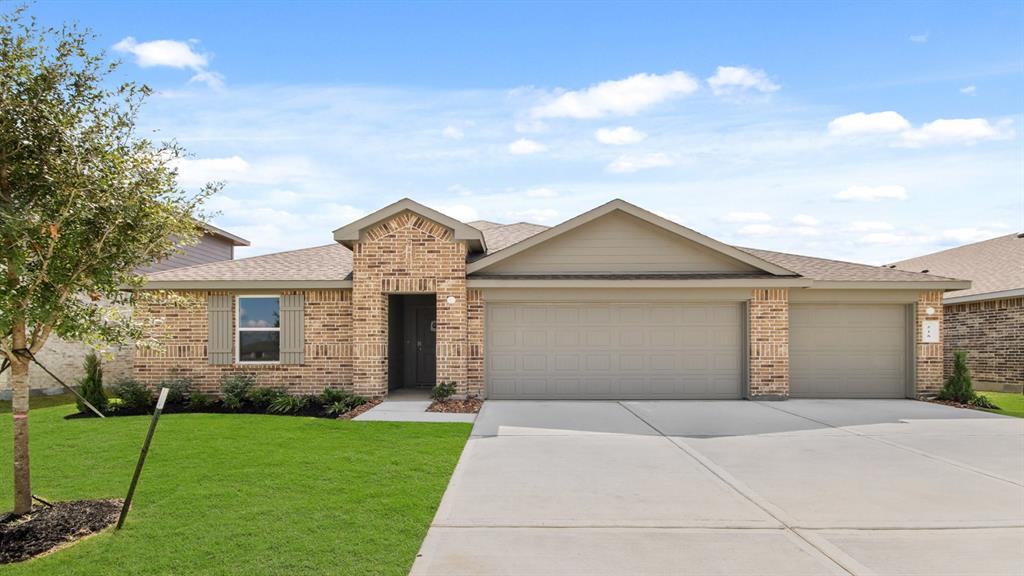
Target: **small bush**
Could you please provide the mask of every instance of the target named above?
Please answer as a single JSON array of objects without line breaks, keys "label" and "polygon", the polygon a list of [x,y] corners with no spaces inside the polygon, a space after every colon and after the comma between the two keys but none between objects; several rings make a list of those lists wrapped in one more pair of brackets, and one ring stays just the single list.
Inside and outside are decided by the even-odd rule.
[{"label": "small bush", "polygon": [[967,352],[963,351],[955,351],[954,356],[953,371],[943,388],[937,395],[938,399],[965,404],[970,404],[976,399],[977,395],[973,388],[972,379],[969,367],[967,365]]},{"label": "small bush", "polygon": [[251,388],[247,394],[245,400],[249,406],[259,410],[266,410],[278,400],[282,397],[288,395],[283,390],[276,388]]},{"label": "small bush", "polygon": [[122,399],[116,397],[108,399],[108,403],[104,412],[107,414],[116,414],[124,410],[124,403]]},{"label": "small bush", "polygon": [[1000,409],[997,405],[993,403],[985,396],[981,394],[976,394],[975,398],[969,403],[974,406],[979,408],[990,409]]},{"label": "small bush", "polygon": [[132,379],[123,379],[116,384],[116,394],[121,400],[121,411],[126,412],[147,412],[154,403],[154,398],[152,390],[144,384]]},{"label": "small bush", "polygon": [[155,387],[158,389],[164,387],[168,388],[167,404],[174,406],[182,406],[188,404],[193,391],[193,382],[187,378],[182,377],[162,382]]},{"label": "small bush", "polygon": [[348,412],[359,406],[364,404],[369,401],[364,397],[356,395],[347,392],[347,397],[325,405],[324,412],[329,416],[339,416]]},{"label": "small bush", "polygon": [[451,398],[456,392],[456,384],[452,381],[438,383],[431,391],[431,398],[437,401],[445,401]]},{"label": "small bush", "polygon": [[280,414],[291,414],[299,412],[306,407],[310,399],[308,396],[297,396],[286,394],[282,394],[271,401],[267,409],[269,413]]},{"label": "small bush", "polygon": [[346,400],[353,395],[351,393],[342,389],[326,387],[320,396],[323,404],[327,405]]},{"label": "small bush", "polygon": [[[95,352],[89,352],[83,363],[85,374],[78,382],[78,393],[101,412],[106,411],[108,400],[103,388],[103,380],[101,363]],[[77,407],[80,413],[92,413],[81,399],[76,398]]]},{"label": "small bush", "polygon": [[214,404],[214,400],[210,396],[197,392],[193,392],[189,394],[188,405],[192,410],[202,410],[210,408]]},{"label": "small bush", "polygon": [[223,400],[223,405],[230,410],[237,410],[241,408],[246,404],[249,393],[255,384],[255,379],[254,375],[243,373],[226,374],[221,380],[220,389]]}]

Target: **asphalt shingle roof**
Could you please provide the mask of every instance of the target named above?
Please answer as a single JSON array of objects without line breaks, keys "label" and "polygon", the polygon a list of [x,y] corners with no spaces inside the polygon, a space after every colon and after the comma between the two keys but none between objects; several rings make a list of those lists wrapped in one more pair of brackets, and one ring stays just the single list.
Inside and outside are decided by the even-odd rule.
[{"label": "asphalt shingle roof", "polygon": [[[340,244],[334,244],[168,270],[148,275],[148,280],[153,282],[168,281],[326,281],[348,279],[352,272],[352,252]],[[939,281],[950,279],[934,275],[889,268],[748,248],[736,247],[745,252],[810,279],[822,281]],[[546,226],[522,222],[508,225],[485,221],[475,221],[467,224],[483,231],[488,253],[496,252],[546,230]],[[1024,285],[1024,271],[1018,266],[1019,287]]]},{"label": "asphalt shingle roof", "polygon": [[945,298],[953,298],[1013,290],[1024,289],[1024,239],[1015,233],[975,243],[893,263],[897,269],[920,272],[926,270],[930,273],[972,280],[972,285],[970,289],[947,292]]}]

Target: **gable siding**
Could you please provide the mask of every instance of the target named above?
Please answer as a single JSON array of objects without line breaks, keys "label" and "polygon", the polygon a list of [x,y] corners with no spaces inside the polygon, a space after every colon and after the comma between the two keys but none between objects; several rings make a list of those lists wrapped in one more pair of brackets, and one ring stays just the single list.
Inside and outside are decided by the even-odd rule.
[{"label": "gable siding", "polygon": [[140,269],[139,273],[151,273],[189,266],[233,259],[234,246],[230,241],[221,237],[205,234],[197,244],[183,249],[183,253],[176,254],[147,268]]},{"label": "gable siding", "polygon": [[616,212],[604,216],[488,267],[487,274],[627,273],[757,273],[758,269],[657,227],[628,214]]}]

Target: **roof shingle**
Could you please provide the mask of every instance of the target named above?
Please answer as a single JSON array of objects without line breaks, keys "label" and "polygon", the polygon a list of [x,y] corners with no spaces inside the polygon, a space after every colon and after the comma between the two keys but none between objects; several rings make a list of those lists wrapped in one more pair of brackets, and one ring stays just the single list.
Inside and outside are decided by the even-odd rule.
[{"label": "roof shingle", "polygon": [[946,298],[958,298],[990,293],[1024,289],[1024,239],[1015,233],[983,241],[897,262],[892,265],[898,269],[910,271],[919,271],[928,270],[932,274],[968,279],[972,281],[971,289],[946,292]]}]

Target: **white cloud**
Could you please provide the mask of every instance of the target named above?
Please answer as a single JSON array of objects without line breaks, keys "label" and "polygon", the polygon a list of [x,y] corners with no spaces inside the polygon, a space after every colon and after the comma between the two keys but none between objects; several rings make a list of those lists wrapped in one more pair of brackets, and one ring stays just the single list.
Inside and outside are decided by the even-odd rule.
[{"label": "white cloud", "polygon": [[863,232],[886,231],[893,230],[894,226],[888,222],[882,221],[853,221],[846,229],[853,232]]},{"label": "white cloud", "polygon": [[664,153],[653,153],[648,155],[638,156],[622,156],[613,161],[607,166],[607,170],[612,173],[631,173],[647,169],[672,166],[675,162]]},{"label": "white cloud", "polygon": [[430,207],[444,214],[462,222],[468,222],[480,219],[477,209],[472,206],[464,204],[445,204],[439,205],[430,203]]},{"label": "white cloud", "polygon": [[837,193],[834,197],[839,200],[876,202],[883,199],[891,199],[906,200],[907,196],[906,190],[903,186],[895,185],[883,185],[881,186],[852,186]]},{"label": "white cloud", "polygon": [[969,86],[962,87],[959,91],[964,94],[970,95],[974,95],[976,92],[976,86],[974,85],[967,85]]},{"label": "white cloud", "polygon": [[751,224],[741,227],[739,230],[739,234],[753,236],[761,236],[776,235],[781,231],[780,228],[770,224]]},{"label": "white cloud", "polygon": [[820,222],[818,219],[812,216],[804,214],[798,214],[792,218],[792,222],[799,225],[804,226],[817,226]]},{"label": "white cloud", "polygon": [[772,220],[772,216],[763,212],[731,212],[722,217],[722,220],[728,222],[764,222]]},{"label": "white cloud", "polygon": [[929,33],[923,33],[921,34],[917,34],[909,36],[909,41],[916,43],[927,43],[929,39]]},{"label": "white cloud", "polygon": [[559,214],[557,210],[549,208],[535,208],[507,213],[511,220],[539,223],[550,223],[555,222]]},{"label": "white cloud", "polygon": [[599,143],[613,145],[622,145],[636,143],[642,141],[647,138],[647,134],[630,126],[622,126],[617,128],[604,128],[598,129],[595,133],[595,137]]},{"label": "white cloud", "polygon": [[522,138],[508,144],[507,149],[510,154],[517,155],[529,155],[545,151],[548,148],[543,144],[539,142],[524,138]]},{"label": "white cloud", "polygon": [[713,76],[706,80],[715,95],[723,95],[751,89],[764,93],[774,92],[780,89],[779,85],[771,81],[763,70],[751,69],[743,67],[719,66]]},{"label": "white cloud", "polygon": [[940,144],[963,143],[971,144],[984,140],[1004,139],[1012,136],[1013,132],[1010,121],[995,125],[983,118],[974,118],[970,119],[940,119],[924,124],[921,128],[907,131],[903,135],[903,144],[909,147],[916,147],[933,144]]},{"label": "white cloud", "polygon": [[170,164],[178,170],[178,184],[187,188],[203,186],[206,182],[223,181],[229,184],[279,184],[305,179],[313,175],[315,171],[310,162],[302,157],[276,157],[262,158],[257,162],[250,162],[237,155],[228,157],[216,158],[178,158]]},{"label": "white cloud", "polygon": [[464,138],[464,132],[456,126],[449,125],[442,130],[442,134],[444,138],[455,140],[460,140]]},{"label": "white cloud", "polygon": [[553,198],[558,196],[558,192],[549,188],[541,187],[527,190],[525,193],[526,196],[532,198]]},{"label": "white cloud", "polygon": [[1000,230],[988,229],[982,229],[971,227],[965,227],[963,228],[947,229],[942,231],[942,238],[950,240],[954,240],[961,243],[969,243],[989,239],[998,236],[1001,232]]},{"label": "white cloud", "polygon": [[914,239],[911,237],[906,235],[886,232],[876,233],[868,234],[860,238],[860,242],[867,244],[884,244],[888,245],[897,244],[904,244],[909,243]]},{"label": "white cloud", "polygon": [[133,37],[129,36],[116,43],[113,47],[114,51],[133,55],[137,65],[144,68],[153,67],[170,67],[180,69],[191,69],[196,73],[189,79],[189,83],[203,83],[212,88],[218,90],[222,89],[224,85],[224,77],[219,73],[207,70],[209,60],[207,55],[198,53],[193,48],[197,41],[159,40],[144,42],[139,42]]},{"label": "white cloud", "polygon": [[902,132],[911,128],[910,123],[901,115],[893,111],[885,111],[876,113],[866,113],[860,112],[835,118],[828,125],[829,133],[836,136],[850,136],[872,134],[882,134]]},{"label": "white cloud", "polygon": [[534,134],[547,132],[549,128],[543,121],[537,120],[520,120],[515,123],[514,130],[518,133]]},{"label": "white cloud", "polygon": [[670,99],[686,96],[699,90],[699,82],[680,70],[663,75],[651,74],[639,74],[620,80],[602,82],[583,90],[563,92],[549,103],[534,108],[531,113],[538,118],[554,118],[558,117],[581,118],[597,118],[612,115],[634,115],[642,110]]}]

